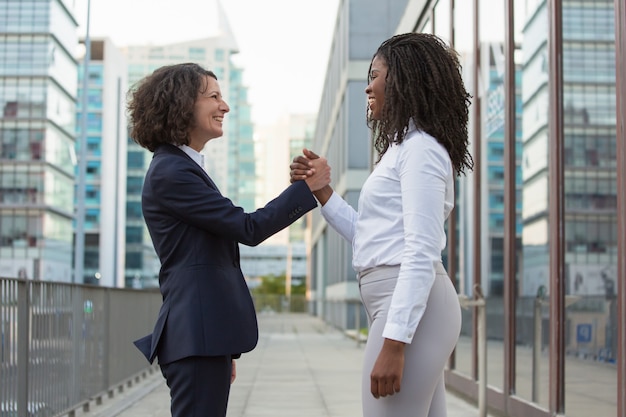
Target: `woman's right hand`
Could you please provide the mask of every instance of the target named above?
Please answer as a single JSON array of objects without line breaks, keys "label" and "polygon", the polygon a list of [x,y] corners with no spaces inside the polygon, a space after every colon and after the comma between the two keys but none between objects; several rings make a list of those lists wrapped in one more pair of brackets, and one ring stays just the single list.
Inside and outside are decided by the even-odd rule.
[{"label": "woman's right hand", "polygon": [[326,158],[318,158],[311,161],[311,174],[306,176],[304,180],[310,188],[313,193],[329,185],[331,180],[331,169],[327,162]]}]

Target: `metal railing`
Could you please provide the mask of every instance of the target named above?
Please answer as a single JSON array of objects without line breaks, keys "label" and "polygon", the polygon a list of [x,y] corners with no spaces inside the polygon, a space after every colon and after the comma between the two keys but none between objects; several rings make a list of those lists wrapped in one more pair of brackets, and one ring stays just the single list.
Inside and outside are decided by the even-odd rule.
[{"label": "metal railing", "polygon": [[159,290],[142,290],[107,288],[83,285],[4,278],[0,278],[0,414],[22,417],[34,415],[45,417],[66,413],[72,416],[74,407],[151,367],[131,342],[150,332],[162,303]]},{"label": "metal railing", "polygon": [[[151,366],[134,346],[132,341],[152,331],[162,300],[158,289],[124,289],[75,284],[7,278],[0,278],[0,417],[10,416],[29,417],[74,416],[79,408],[87,410],[91,403],[97,404],[145,375],[154,371],[157,366]],[[257,312],[304,312],[308,309],[305,295],[254,295],[254,301]]]},{"label": "metal railing", "polygon": [[478,369],[477,375],[478,391],[478,406],[479,410],[478,417],[487,417],[487,363],[486,358],[487,354],[487,334],[486,306],[486,302],[480,285],[476,284],[474,288],[475,299],[470,299],[464,295],[459,295],[459,300],[461,307],[466,309],[471,307],[476,310],[477,318],[477,345],[478,361],[477,365]]}]

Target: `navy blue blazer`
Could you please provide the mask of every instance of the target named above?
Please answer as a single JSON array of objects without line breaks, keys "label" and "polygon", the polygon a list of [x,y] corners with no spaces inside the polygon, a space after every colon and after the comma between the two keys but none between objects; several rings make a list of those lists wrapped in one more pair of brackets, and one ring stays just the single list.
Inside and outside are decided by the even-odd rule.
[{"label": "navy blue blazer", "polygon": [[143,215],[161,264],[159,280],[163,301],[153,332],[134,342],[151,364],[157,356],[159,363],[166,364],[189,356],[213,356],[232,355],[236,357],[255,348],[258,339],[257,321],[252,298],[241,271],[238,243],[254,246],[287,226],[318,205],[304,180],[295,182],[275,199],[253,213],[246,213],[222,195],[205,171],[183,151],[175,146],[167,144],[158,147],[155,151],[143,185],[142,198]]}]

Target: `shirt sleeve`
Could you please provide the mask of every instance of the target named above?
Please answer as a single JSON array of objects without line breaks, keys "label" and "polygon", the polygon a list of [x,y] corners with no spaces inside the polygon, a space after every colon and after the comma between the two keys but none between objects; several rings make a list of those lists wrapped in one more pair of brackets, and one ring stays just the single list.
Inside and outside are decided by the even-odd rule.
[{"label": "shirt sleeve", "polygon": [[346,240],[351,243],[353,242],[357,217],[357,213],[352,206],[351,206],[334,191],[325,205],[322,206],[321,211],[323,217],[330,225],[334,229]]},{"label": "shirt sleeve", "polygon": [[446,180],[452,171],[451,163],[447,152],[442,146],[428,138],[419,136],[404,142],[396,164],[401,184],[403,225],[404,229],[404,249],[402,255],[400,271],[392,298],[385,327],[383,333],[383,337],[407,343],[411,343],[417,327],[424,313],[428,299],[436,274],[436,264],[441,261],[441,252],[445,239],[444,223],[445,217]]},{"label": "shirt sleeve", "polygon": [[[279,195],[264,206],[251,213],[246,213],[243,208],[235,205],[231,200],[209,185],[200,168],[195,166],[195,162],[180,163],[170,158],[161,160],[152,163],[146,178],[142,195],[142,206],[144,218],[157,222],[161,231],[170,230],[173,224],[182,223],[249,246],[256,246],[269,237],[288,226],[318,205],[305,181],[297,181],[290,185]],[[169,219],[168,225],[164,219]]]}]

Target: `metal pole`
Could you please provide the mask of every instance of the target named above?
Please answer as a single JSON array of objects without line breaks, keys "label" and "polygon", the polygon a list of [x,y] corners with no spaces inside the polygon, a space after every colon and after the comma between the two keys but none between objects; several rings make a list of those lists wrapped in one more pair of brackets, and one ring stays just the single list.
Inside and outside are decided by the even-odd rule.
[{"label": "metal pole", "polygon": [[475,315],[477,322],[476,328],[477,332],[476,336],[477,342],[477,373],[478,395],[478,406],[479,410],[478,417],[487,417],[487,363],[486,359],[487,353],[487,343],[486,302],[480,284],[474,284],[474,299],[470,299],[464,294],[459,295],[459,301],[462,308],[466,308],[473,307],[475,311]]},{"label": "metal pole", "polygon": [[360,321],[360,302],[356,300],[355,305],[355,315],[356,313],[355,319],[356,337],[357,347],[359,347],[361,342]]},{"label": "metal pole", "polygon": [[85,183],[87,156],[86,150],[87,146],[88,81],[88,70],[90,59],[90,39],[89,35],[90,15],[90,4],[91,0],[87,0],[87,9],[86,32],[84,44],[85,46],[85,53],[83,61],[83,80],[81,104],[81,131],[78,144],[79,144],[78,166],[76,196],[76,212],[75,216],[76,220],[75,239],[74,270],[73,278],[72,282],[81,284],[84,280],[84,246],[85,234],[84,230],[85,214]]},{"label": "metal pole", "polygon": [[615,44],[616,66],[616,131],[617,199],[617,251],[618,255],[617,264],[618,279],[617,292],[617,314],[616,320],[617,330],[617,350],[614,354],[617,359],[617,417],[626,417],[626,284],[626,139],[626,78],[624,74],[626,67],[626,5],[623,0],[615,0]]},{"label": "metal pole", "polygon": [[516,379],[516,315],[517,273],[516,269],[517,255],[517,223],[516,194],[517,190],[516,163],[517,157],[516,152],[517,132],[516,123],[516,87],[515,38],[514,15],[514,0],[505,0],[505,63],[504,86],[505,93],[504,158],[504,283],[504,390],[506,397],[515,393]]},{"label": "metal pole", "polygon": [[29,296],[31,284],[28,280],[18,280],[17,285],[17,350],[19,353],[17,356],[17,417],[26,417],[28,414],[29,382],[29,368],[28,364],[30,360],[29,331],[30,327],[30,300]]},{"label": "metal pole", "polygon": [[[482,96],[484,92],[480,83],[481,59],[480,31],[479,0],[473,0],[473,52],[474,56],[473,69],[473,77],[472,81],[473,87],[472,119],[470,123],[473,132],[474,152],[473,158],[475,166],[473,171],[474,181],[473,188],[474,198],[472,206],[473,210],[472,216],[473,226],[472,244],[473,250],[473,263],[472,267],[473,279],[473,286],[481,285],[482,281],[481,261],[482,259],[482,216],[482,207],[481,203],[482,189],[482,141],[481,116]],[[472,376],[477,379],[478,355],[478,341],[473,337],[472,342]],[[479,320],[475,311],[472,317],[472,328],[477,329]]]},{"label": "metal pole", "polygon": [[287,306],[287,312],[291,312],[291,305],[292,283],[292,244],[290,241],[287,246],[286,272],[285,277],[285,291]]},{"label": "metal pole", "polygon": [[532,393],[531,398],[533,402],[539,402],[539,392],[540,376],[539,372],[541,351],[542,347],[542,300],[537,296],[534,301],[534,339],[532,355]]},{"label": "metal pole", "polygon": [[565,293],[564,268],[565,264],[564,243],[564,143],[563,116],[563,61],[562,12],[563,6],[561,0],[548,0],[549,32],[548,44],[549,62],[549,120],[548,124],[549,134],[549,158],[548,173],[549,211],[548,215],[549,227],[550,284],[549,291],[550,321],[550,342],[549,409],[552,414],[565,414],[565,310],[564,303]]},{"label": "metal pole", "polygon": [[487,362],[486,358],[487,354],[486,325],[486,312],[485,299],[482,297],[476,307],[478,319],[478,376],[479,381],[478,388],[478,393],[479,417],[487,417]]}]

